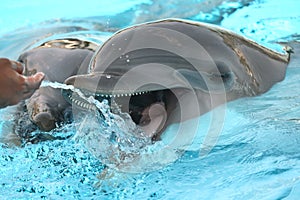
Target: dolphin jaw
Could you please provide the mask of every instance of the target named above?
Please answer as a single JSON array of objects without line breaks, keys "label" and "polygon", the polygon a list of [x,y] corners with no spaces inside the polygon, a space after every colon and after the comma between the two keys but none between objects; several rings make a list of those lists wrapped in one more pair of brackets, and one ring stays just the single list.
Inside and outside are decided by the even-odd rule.
[{"label": "dolphin jaw", "polygon": [[[164,114],[166,111],[166,105],[164,96],[168,90],[150,91],[140,91],[129,93],[108,93],[106,90],[106,93],[99,93],[91,94],[91,91],[81,90],[81,91],[86,97],[93,96],[95,99],[100,101],[107,100],[109,104],[116,103],[122,112],[128,113],[131,117],[134,123],[142,128],[144,127],[147,134],[152,137],[157,134],[161,131],[163,126],[156,125],[165,121],[164,118],[161,119],[154,113],[157,112],[157,108],[161,108],[164,107],[163,112]],[[98,110],[97,106],[90,103],[74,92],[70,90],[62,90],[62,93],[66,100],[73,105],[82,110]],[[150,117],[154,117],[152,122],[144,119],[153,119]]]}]

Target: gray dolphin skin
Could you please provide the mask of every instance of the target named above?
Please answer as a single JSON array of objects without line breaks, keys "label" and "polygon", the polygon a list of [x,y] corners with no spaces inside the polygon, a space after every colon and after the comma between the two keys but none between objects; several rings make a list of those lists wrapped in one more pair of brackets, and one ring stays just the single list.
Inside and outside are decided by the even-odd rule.
[{"label": "gray dolphin skin", "polygon": [[[267,91],[276,83],[284,79],[289,58],[289,54],[280,54],[232,32],[213,25],[191,21],[176,19],[166,19],[133,26],[122,30],[116,33],[101,46],[91,59],[91,63],[85,74],[83,73],[68,77],[65,83],[76,87],[87,93],[95,95],[99,100],[106,99],[119,105],[124,112],[128,112],[135,123],[145,130],[148,136],[157,139],[170,124],[176,123],[199,116],[224,103],[242,97],[259,95]],[[89,108],[88,103],[68,90],[63,90],[63,96],[70,102],[82,107]]]},{"label": "gray dolphin skin", "polygon": [[[45,80],[62,83],[69,77],[73,75],[80,74],[80,69],[84,70],[85,74],[89,64],[90,60],[97,46],[95,44],[85,41],[74,39],[64,38],[66,39],[59,39],[46,42],[35,48],[25,52],[26,53],[21,54],[18,60],[26,65],[24,75],[30,75],[40,71],[45,73]],[[57,89],[49,87],[42,87],[35,91],[35,92],[26,104],[30,119],[43,131],[49,131],[55,128],[57,124],[66,120],[70,106],[70,104],[62,97],[60,89]]]}]

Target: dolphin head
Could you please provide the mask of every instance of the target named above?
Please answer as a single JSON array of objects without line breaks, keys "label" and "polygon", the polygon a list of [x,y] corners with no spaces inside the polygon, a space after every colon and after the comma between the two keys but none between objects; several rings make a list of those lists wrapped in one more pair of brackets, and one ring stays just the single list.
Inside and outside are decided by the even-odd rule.
[{"label": "dolphin head", "polygon": [[[66,84],[73,85],[88,94],[92,94],[99,100],[106,99],[110,102],[114,101],[124,111],[129,113],[135,123],[141,126],[150,137],[160,134],[169,124],[192,118],[200,115],[225,102],[246,96],[258,95],[268,90],[274,84],[284,78],[286,68],[288,60],[288,55],[284,55],[274,52],[236,34],[212,25],[176,19],[167,19],[134,26],[125,29],[118,32],[105,42],[94,55],[86,74],[72,76],[64,80]],[[63,90],[63,96],[70,102],[84,108],[89,108],[88,103],[68,90]]]},{"label": "dolphin head", "polygon": [[[80,73],[79,69],[86,69],[88,66],[92,55],[96,47],[93,43],[91,43],[72,38],[64,38],[62,39],[52,40],[44,43],[39,46],[29,50],[20,55],[18,60],[25,65],[24,75],[28,76],[40,71],[45,73],[45,80],[62,83],[67,78],[75,74]],[[30,118],[42,131],[49,131],[53,129],[61,122],[69,118],[68,107],[71,107],[62,96],[59,89],[48,87],[40,87],[26,102],[26,107],[29,113]]]},{"label": "dolphin head", "polygon": [[[227,101],[241,97],[257,95],[266,91],[275,83],[283,79],[287,62],[287,56],[276,53],[233,33],[211,25],[175,19],[168,19],[135,26],[119,31],[101,46],[92,58],[89,68],[86,74],[72,76],[66,79],[65,83],[76,87],[100,100],[106,99],[110,102],[114,101],[120,106],[122,110],[129,113],[135,123],[141,126],[150,137],[162,132],[168,124],[198,116]],[[63,90],[63,95],[68,101],[76,104],[81,107],[89,108],[89,104],[68,90]],[[192,103],[188,101],[193,97],[197,100]],[[189,111],[183,114],[183,110]]]}]

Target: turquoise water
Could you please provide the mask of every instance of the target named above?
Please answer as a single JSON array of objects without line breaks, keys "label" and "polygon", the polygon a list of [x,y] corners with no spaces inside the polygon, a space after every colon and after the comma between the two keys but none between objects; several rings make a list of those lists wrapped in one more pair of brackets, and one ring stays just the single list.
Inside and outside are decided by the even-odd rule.
[{"label": "turquoise water", "polygon": [[[109,170],[104,177],[104,167],[81,143],[74,140],[72,136],[76,133],[76,127],[73,123],[54,130],[52,134],[65,137],[68,139],[45,142],[33,145],[27,145],[23,148],[8,148],[3,145],[0,149],[0,199],[7,199],[202,199],[298,199],[300,195],[300,131],[300,88],[300,65],[299,56],[289,66],[285,80],[277,84],[268,92],[258,97],[240,99],[226,105],[226,115],[222,131],[215,146],[210,153],[203,157],[199,156],[202,132],[189,149],[175,162],[161,169],[150,172],[132,174]],[[1,13],[0,24],[0,55],[15,59],[25,49],[46,38],[87,31],[94,34],[97,30],[97,37],[93,39],[100,43],[104,41],[115,31],[131,24],[168,17],[179,17],[218,24],[273,48],[279,48],[272,43],[277,41],[288,42],[299,40],[300,26],[299,2],[295,0],[278,1],[272,0],[240,1],[201,1],[197,0],[185,1],[168,0],[146,1],[139,0],[126,1],[116,0],[103,2],[97,1],[88,1],[84,4],[72,1],[24,1],[2,2],[0,9]],[[15,122],[15,106],[1,110],[1,134],[11,131]],[[201,121],[207,121],[210,113],[201,117]],[[49,30],[53,31],[51,36]]]}]

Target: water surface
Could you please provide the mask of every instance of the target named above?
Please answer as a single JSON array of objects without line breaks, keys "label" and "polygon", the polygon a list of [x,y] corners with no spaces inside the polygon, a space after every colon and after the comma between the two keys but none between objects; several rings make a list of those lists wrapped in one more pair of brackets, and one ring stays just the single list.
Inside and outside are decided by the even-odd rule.
[{"label": "water surface", "polygon": [[[0,149],[0,199],[175,199],[297,199],[300,195],[300,148],[300,107],[300,69],[299,60],[293,60],[287,71],[285,80],[277,84],[268,92],[258,97],[245,98],[227,104],[224,126],[217,144],[207,156],[201,158],[197,149],[202,143],[196,140],[193,148],[185,153],[180,159],[162,169],[145,173],[134,174],[120,173],[109,170],[106,177],[102,175],[104,165],[72,137],[76,132],[75,124],[66,125],[53,131],[53,135],[70,135],[69,139],[42,142],[34,145],[27,145],[22,148],[8,148],[3,145]],[[131,24],[166,17],[180,17],[219,24],[266,45],[273,47],[274,40],[287,42],[299,39],[300,5],[296,0],[279,1],[275,0],[237,1],[188,1],[141,1],[124,1],[114,0],[107,3],[89,2],[83,10],[81,4],[65,2],[58,9],[56,1],[46,1],[42,4],[37,1],[21,1],[2,3],[0,24],[2,28],[0,34],[0,56],[6,56],[15,59],[23,50],[48,37],[58,37],[65,34],[76,34],[80,31],[97,31],[97,38],[91,38],[100,43],[106,40],[114,31]],[[14,124],[14,107],[1,110],[1,134],[10,131]],[[60,27],[49,35],[48,31],[54,27]],[[201,121],[206,122],[208,115],[204,115]]]}]

